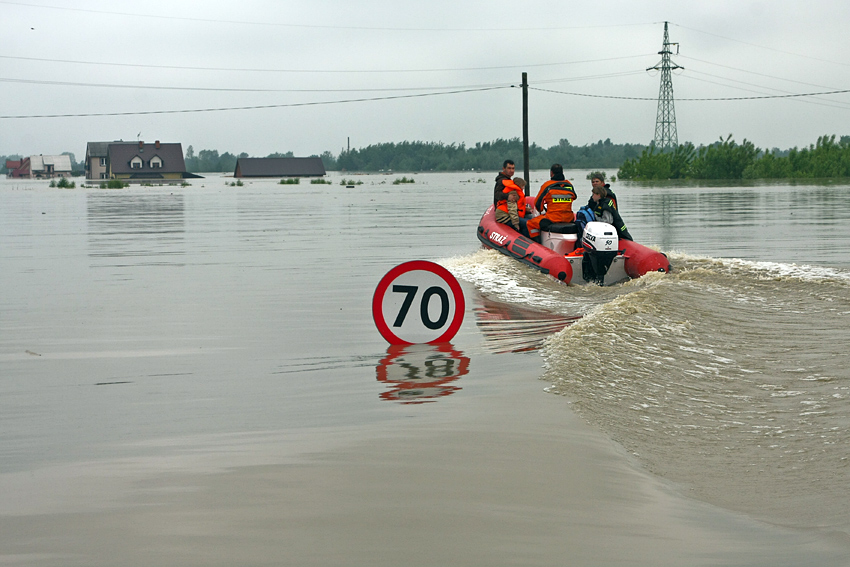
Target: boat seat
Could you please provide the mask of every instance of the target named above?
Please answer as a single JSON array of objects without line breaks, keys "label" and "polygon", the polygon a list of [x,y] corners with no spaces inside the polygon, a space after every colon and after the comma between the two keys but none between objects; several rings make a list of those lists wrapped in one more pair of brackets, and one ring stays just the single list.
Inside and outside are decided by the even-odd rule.
[{"label": "boat seat", "polygon": [[546,232],[562,234],[578,234],[579,230],[578,226],[574,223],[554,223],[547,219],[543,219],[540,223],[540,230]]}]

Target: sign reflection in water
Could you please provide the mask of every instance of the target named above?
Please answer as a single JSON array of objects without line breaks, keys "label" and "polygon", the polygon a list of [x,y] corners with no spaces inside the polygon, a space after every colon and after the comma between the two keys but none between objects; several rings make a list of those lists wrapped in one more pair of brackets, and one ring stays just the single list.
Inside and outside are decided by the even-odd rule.
[{"label": "sign reflection in water", "polygon": [[546,338],[581,319],[580,315],[573,316],[556,314],[512,304],[501,303],[485,297],[480,297],[474,310],[478,326],[486,341],[486,345],[491,352],[497,353],[522,352],[538,350]]},{"label": "sign reflection in water", "polygon": [[381,399],[409,404],[431,402],[460,390],[459,386],[452,384],[460,377],[468,373],[470,359],[450,343],[444,343],[437,345],[392,345],[387,350],[387,354],[376,367],[377,380],[387,385],[388,390],[380,394]]}]

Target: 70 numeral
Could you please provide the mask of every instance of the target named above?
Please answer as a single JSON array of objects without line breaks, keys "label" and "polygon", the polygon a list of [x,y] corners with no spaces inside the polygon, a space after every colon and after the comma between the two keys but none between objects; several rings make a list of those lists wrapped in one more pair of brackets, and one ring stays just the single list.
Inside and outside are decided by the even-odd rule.
[{"label": "70 numeral", "polygon": [[[449,300],[447,292],[439,286],[432,286],[424,291],[420,304],[420,314],[422,322],[428,329],[435,330],[440,328],[445,324],[448,319],[449,313]],[[395,293],[405,293],[406,295],[400,310],[393,324],[394,327],[401,327],[414,300],[414,298],[419,289],[419,286],[397,285],[393,285],[391,290]],[[441,304],[441,308],[440,315],[436,321],[432,321],[428,311],[430,299],[434,295],[440,296]]]}]

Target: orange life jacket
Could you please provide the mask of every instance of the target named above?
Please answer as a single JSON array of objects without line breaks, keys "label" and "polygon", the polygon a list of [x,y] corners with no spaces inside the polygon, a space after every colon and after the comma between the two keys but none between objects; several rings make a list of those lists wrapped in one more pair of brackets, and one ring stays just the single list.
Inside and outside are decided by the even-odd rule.
[{"label": "orange life jacket", "polygon": [[[524,218],[526,215],[526,207],[525,196],[522,190],[511,180],[504,180],[503,183],[504,188],[502,192],[507,196],[507,194],[513,191],[517,192],[519,198],[517,202],[517,208],[519,216]],[[504,211],[505,213],[509,213],[507,206],[507,198],[501,200],[497,204],[497,209]]]},{"label": "orange life jacket", "polygon": [[550,180],[543,184],[535,200],[535,206],[540,213],[544,213],[544,207],[547,218],[554,222],[573,222],[575,218],[574,212],[572,210],[572,204],[576,198],[576,194],[571,182],[564,180]]}]

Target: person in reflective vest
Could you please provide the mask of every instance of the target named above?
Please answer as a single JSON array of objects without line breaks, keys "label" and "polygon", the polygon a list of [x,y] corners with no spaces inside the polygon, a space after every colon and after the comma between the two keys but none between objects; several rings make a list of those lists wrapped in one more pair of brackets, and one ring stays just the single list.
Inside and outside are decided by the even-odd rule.
[{"label": "person in reflective vest", "polygon": [[527,226],[530,237],[538,239],[540,231],[540,223],[543,219],[547,219],[553,223],[567,223],[575,221],[575,215],[572,209],[572,205],[576,198],[575,190],[572,184],[565,179],[562,166],[558,164],[553,164],[550,169],[550,180],[543,184],[535,200],[535,208],[542,214],[528,221]]}]

